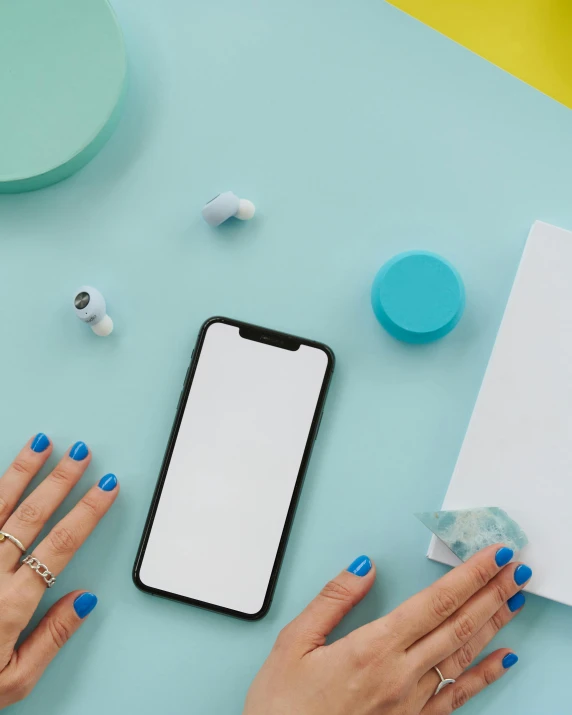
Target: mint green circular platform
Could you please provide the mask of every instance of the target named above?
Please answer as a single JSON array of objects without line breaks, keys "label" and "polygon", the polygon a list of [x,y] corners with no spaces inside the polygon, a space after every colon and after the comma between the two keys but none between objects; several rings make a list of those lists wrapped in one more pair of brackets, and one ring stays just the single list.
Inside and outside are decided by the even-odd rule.
[{"label": "mint green circular platform", "polygon": [[22,192],[42,188],[68,177],[80,169],[95,156],[110,136],[118,121],[126,74],[126,57],[122,34],[114,14],[107,0],[0,0],[0,193]]}]

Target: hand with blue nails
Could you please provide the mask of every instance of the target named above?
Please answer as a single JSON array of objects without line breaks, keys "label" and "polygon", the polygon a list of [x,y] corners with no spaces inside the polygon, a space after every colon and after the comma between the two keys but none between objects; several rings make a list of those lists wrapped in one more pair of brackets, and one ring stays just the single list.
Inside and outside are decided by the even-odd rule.
[{"label": "hand with blue nails", "polygon": [[97,604],[97,597],[91,592],[79,590],[68,594],[51,607],[35,629],[16,647],[18,640],[34,614],[47,587],[54,585],[56,579],[114,502],[119,492],[117,478],[111,474],[106,475],[90,489],[72,510],[61,519],[37,545],[33,546],[46,524],[86,471],[92,455],[84,442],[76,442],[43,481],[21,502],[24,492],[52,454],[52,442],[42,432],[29,441],[0,479],[0,569],[0,709],[19,701],[31,691],[50,662]]},{"label": "hand with blue nails", "polygon": [[472,663],[494,637],[524,606],[523,588],[533,573],[528,566],[511,563],[513,551],[502,545],[496,545],[483,550],[387,615],[329,644],[327,638],[348,612],[367,595],[375,581],[375,568],[368,557],[361,556],[329,583],[301,614],[282,630],[271,653],[250,688],[243,715],[289,715],[294,712],[310,715],[448,715],[507,672],[519,659],[507,647],[497,650],[472,667]]}]

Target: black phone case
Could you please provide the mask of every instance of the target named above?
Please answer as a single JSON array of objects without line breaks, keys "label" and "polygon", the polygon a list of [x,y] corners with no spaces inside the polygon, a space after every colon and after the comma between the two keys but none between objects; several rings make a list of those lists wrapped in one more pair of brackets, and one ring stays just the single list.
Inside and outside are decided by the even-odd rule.
[{"label": "black phone case", "polygon": [[[309,462],[313,445],[317,436],[327,394],[330,385],[335,363],[334,353],[327,345],[297,337],[293,335],[222,317],[213,317],[206,321],[201,327],[179,399],[174,422],[138,550],[133,570],[133,580],[137,588],[150,594],[171,599],[239,618],[253,621],[264,617],[269,611],[301,492],[304,478]],[[261,611],[255,614],[248,614],[158,589],[148,586],[141,581],[139,573],[161,495],[173,451],[207,330],[213,324],[218,322],[238,327],[242,336],[248,339],[256,340],[287,349],[296,349],[300,345],[306,345],[323,350],[328,357],[328,364],[314,415],[287,515]]]}]

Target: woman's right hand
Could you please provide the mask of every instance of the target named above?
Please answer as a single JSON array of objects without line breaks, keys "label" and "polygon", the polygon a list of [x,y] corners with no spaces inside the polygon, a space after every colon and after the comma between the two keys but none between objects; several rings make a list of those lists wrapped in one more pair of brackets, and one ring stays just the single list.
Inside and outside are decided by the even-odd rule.
[{"label": "woman's right hand", "polygon": [[[281,632],[269,657],[254,681],[248,694],[244,715],[448,715],[502,676],[518,659],[508,648],[497,650],[474,667],[468,668],[491,640],[524,606],[522,589],[533,573],[528,566],[509,563],[514,553],[506,547],[497,545],[485,549],[386,616],[356,630],[330,645],[326,645],[326,638],[342,619],[369,591],[375,579],[375,569],[368,557],[361,557],[329,583],[301,614]],[[441,681],[436,668],[448,679],[456,680],[434,694]]]}]

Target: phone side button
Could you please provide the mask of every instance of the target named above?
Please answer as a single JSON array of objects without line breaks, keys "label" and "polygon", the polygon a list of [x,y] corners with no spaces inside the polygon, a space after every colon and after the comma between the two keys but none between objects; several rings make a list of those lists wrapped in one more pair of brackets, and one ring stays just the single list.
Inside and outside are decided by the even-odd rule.
[{"label": "phone side button", "polygon": [[320,415],[318,425],[316,429],[315,438],[314,436],[314,441],[317,439],[321,425],[323,414],[323,410],[322,413]]}]

